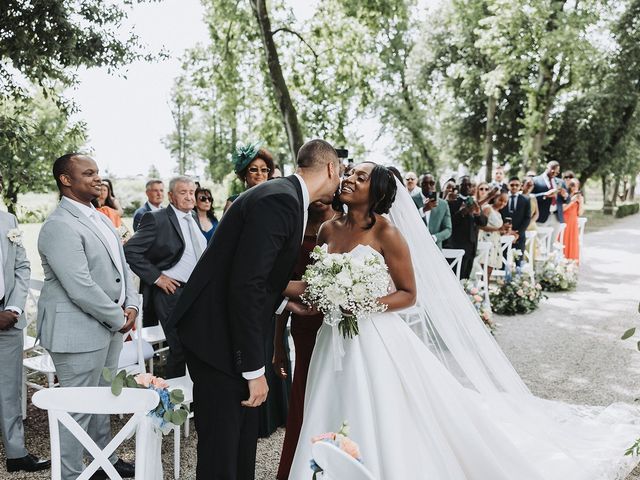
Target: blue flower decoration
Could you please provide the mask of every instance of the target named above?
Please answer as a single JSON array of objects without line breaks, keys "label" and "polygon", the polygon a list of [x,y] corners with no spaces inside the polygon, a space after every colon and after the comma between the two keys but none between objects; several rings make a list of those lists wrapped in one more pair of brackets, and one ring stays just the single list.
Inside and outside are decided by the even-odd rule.
[{"label": "blue flower decoration", "polygon": [[242,142],[238,142],[232,155],[231,159],[234,164],[234,170],[237,175],[248,166],[256,157],[263,142],[261,141],[257,141],[253,143],[243,144]]}]

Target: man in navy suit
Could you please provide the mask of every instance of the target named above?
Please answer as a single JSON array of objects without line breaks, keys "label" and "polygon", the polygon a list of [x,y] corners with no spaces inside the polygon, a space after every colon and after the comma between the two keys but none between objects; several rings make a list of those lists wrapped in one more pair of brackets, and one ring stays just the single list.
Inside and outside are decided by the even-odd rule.
[{"label": "man in navy suit", "polygon": [[161,209],[161,205],[164,199],[164,186],[162,181],[157,179],[151,179],[146,184],[146,193],[148,200],[134,212],[133,223],[133,228],[134,232],[137,231],[143,216],[145,213]]},{"label": "man in navy suit", "polygon": [[559,178],[560,170],[560,164],[556,161],[550,161],[544,173],[538,176],[534,177],[534,185],[532,193],[537,199],[539,215],[537,222],[540,226],[550,227],[554,228],[553,239],[556,242],[562,223],[564,223],[563,210],[563,205],[569,197],[565,183]]},{"label": "man in navy suit", "polygon": [[[509,181],[509,194],[507,204],[500,212],[503,219],[510,218],[512,225],[512,230],[518,233],[518,238],[514,244],[514,247],[524,253],[526,240],[526,231],[529,225],[531,218],[531,206],[529,197],[521,193],[521,183],[518,177],[511,177]],[[521,258],[517,262],[519,265]]]}]

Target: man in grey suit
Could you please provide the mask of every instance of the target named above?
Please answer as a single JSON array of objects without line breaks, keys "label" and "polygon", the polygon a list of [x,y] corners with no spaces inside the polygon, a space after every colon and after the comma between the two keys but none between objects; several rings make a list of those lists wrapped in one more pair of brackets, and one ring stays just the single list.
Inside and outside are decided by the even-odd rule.
[{"label": "man in grey suit", "polygon": [[[49,460],[40,460],[25,449],[21,406],[23,342],[23,330],[26,326],[26,320],[23,312],[29,287],[30,267],[22,241],[22,236],[15,216],[4,212],[0,212],[0,263],[3,267],[0,273],[0,429],[6,453],[7,472],[26,471],[33,472],[50,468]],[[3,178],[0,173],[0,189]]]},{"label": "man in grey suit", "polygon": [[[41,343],[51,355],[61,387],[106,386],[101,374],[105,367],[115,372],[123,342],[122,335],[132,328],[138,313],[138,295],[125,259],[120,238],[108,218],[96,211],[90,201],[99,195],[101,181],[98,168],[94,160],[82,154],[65,154],[54,162],[53,173],[62,198],[59,204],[43,225],[37,242],[45,275],[44,283],[38,305],[38,333]],[[68,480],[75,479],[84,469],[82,447],[63,426],[61,432],[62,479]],[[104,448],[111,439],[109,415],[74,415],[74,418],[89,434],[99,447]],[[134,477],[134,466],[119,459],[113,454],[111,460],[120,476]],[[92,478],[106,478],[106,474],[100,469]]]},{"label": "man in grey suit", "polygon": [[436,190],[436,183],[435,179],[432,175],[427,173],[421,177],[420,184],[420,190],[412,196],[413,199],[427,227],[438,247],[442,250],[442,243],[450,237],[452,232],[451,216],[449,207],[446,201],[437,197]]}]

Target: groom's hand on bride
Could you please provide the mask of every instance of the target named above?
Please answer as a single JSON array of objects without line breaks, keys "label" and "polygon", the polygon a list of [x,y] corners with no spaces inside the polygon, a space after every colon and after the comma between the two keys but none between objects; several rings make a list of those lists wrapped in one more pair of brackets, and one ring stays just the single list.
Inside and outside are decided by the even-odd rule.
[{"label": "groom's hand on bride", "polygon": [[249,393],[249,399],[241,402],[241,405],[245,407],[259,407],[266,400],[269,390],[265,375],[259,377],[248,381]]}]

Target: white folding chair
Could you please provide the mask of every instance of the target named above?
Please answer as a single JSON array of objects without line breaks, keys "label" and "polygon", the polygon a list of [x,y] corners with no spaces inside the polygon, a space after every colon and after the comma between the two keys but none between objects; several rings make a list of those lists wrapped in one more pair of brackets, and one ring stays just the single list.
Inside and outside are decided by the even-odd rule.
[{"label": "white folding chair", "polygon": [[582,254],[582,249],[584,242],[584,233],[586,224],[588,220],[588,218],[586,217],[579,217],[578,219],[579,231],[579,240],[580,258],[581,262],[583,261]]},{"label": "white folding chair", "polygon": [[[190,376],[187,367],[185,376],[165,380],[169,385],[169,390],[181,389],[184,394],[184,403],[190,406],[193,401],[193,382]],[[180,453],[181,445],[180,426],[174,426],[174,479],[178,480],[180,473]],[[186,439],[189,435],[189,419],[193,417],[193,412],[191,410],[184,424],[184,436]]]},{"label": "white folding chair", "polygon": [[566,228],[566,223],[562,223],[557,230],[558,234],[557,240],[553,244],[553,251],[559,253],[560,257],[564,259],[564,236]]},{"label": "white folding chair", "polygon": [[461,262],[465,252],[463,249],[442,249],[442,253],[447,260],[454,260],[450,264],[451,268],[456,272],[457,279],[460,280],[461,270]]},{"label": "white folding chair", "polygon": [[[125,369],[128,374],[137,374],[146,372],[146,367],[145,362],[153,357],[154,351],[150,343],[145,341],[139,333],[142,327],[141,322],[141,315],[136,318],[136,330],[133,329],[123,336],[123,347],[119,357],[118,370]],[[130,338],[132,341],[125,341]]]},{"label": "white folding chair", "polygon": [[537,233],[534,229],[534,231],[526,231],[526,235],[525,250],[523,253],[523,261],[521,265],[522,271],[530,276],[531,281],[534,282],[535,280],[534,264],[535,262],[535,246]]},{"label": "white folding chair", "polygon": [[397,312],[400,316],[405,322],[423,342],[427,343],[429,338],[427,326],[423,315],[421,315],[419,311],[417,306],[412,306],[408,308]]},{"label": "white folding chair", "polygon": [[513,242],[515,241],[515,237],[512,235],[502,235],[500,239],[501,249],[502,269],[493,269],[491,276],[494,277],[504,277],[508,269],[510,269],[513,262]]},{"label": "white folding chair", "polygon": [[[157,326],[145,327],[141,328],[142,339],[149,344],[153,346],[159,346],[166,342],[166,338],[165,334],[161,325],[155,325]],[[149,364],[149,371],[152,375],[154,372],[154,355],[148,360]],[[169,346],[162,347],[158,348],[153,352],[156,354],[169,350]]]},{"label": "white folding chair", "polygon": [[546,260],[552,252],[552,246],[553,240],[552,238],[554,230],[552,227],[537,227],[537,234],[538,242],[540,249],[540,260]]},{"label": "white folding chair", "polygon": [[41,290],[44,282],[41,280],[31,278],[30,280],[24,313],[27,323],[27,324],[23,330],[24,343],[23,352],[26,353],[36,348],[36,337],[31,335],[29,330],[34,323],[37,317],[37,305]]},{"label": "white folding chair", "polygon": [[323,469],[322,480],[375,480],[373,474],[361,463],[334,445],[327,442],[320,441],[312,444],[312,453],[314,461]]},{"label": "white folding chair", "polygon": [[[147,389],[133,389],[125,388],[119,396],[112,395],[110,387],[75,387],[43,390],[34,393],[32,401],[37,407],[48,411],[51,451],[51,479],[61,480],[61,449],[58,422],[62,423],[94,459],[76,480],[88,480],[100,467],[112,479],[122,479],[109,460],[109,457],[124,440],[138,430],[140,422],[148,412],[156,407],[159,401],[159,396],[155,391]],[[104,449],[100,449],[87,433],[68,413],[93,414],[134,414]],[[142,437],[136,437],[136,478],[145,478],[146,450]]]},{"label": "white folding chair", "polygon": [[489,291],[488,259],[492,246],[491,242],[479,241],[477,247],[477,252],[474,261],[476,265],[476,276],[478,287],[484,297],[486,303],[490,306]]}]

